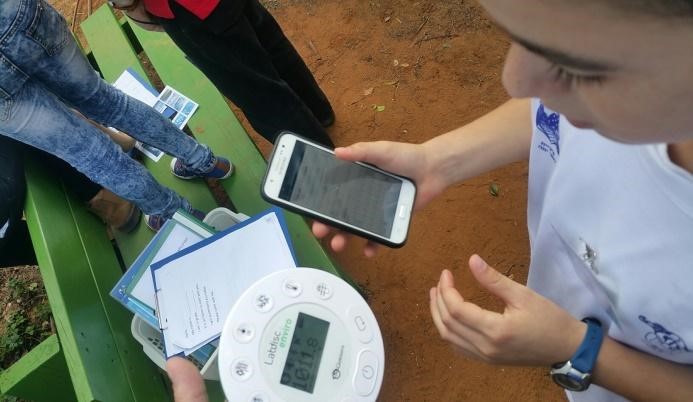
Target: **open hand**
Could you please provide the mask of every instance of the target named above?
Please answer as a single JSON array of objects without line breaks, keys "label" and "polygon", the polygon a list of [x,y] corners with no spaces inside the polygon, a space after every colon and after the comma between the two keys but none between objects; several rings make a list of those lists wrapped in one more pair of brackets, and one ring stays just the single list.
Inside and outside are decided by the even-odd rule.
[{"label": "open hand", "polygon": [[528,288],[511,280],[486,264],[479,256],[475,255],[469,259],[470,270],[479,284],[505,302],[505,310],[501,313],[486,310],[464,299],[454,286],[453,274],[446,270],[442,272],[438,286],[430,289],[430,309],[433,320],[442,338],[451,343],[467,356],[492,363],[535,366],[549,366],[555,363],[568,360],[577,349],[586,332],[586,324],[576,319],[557,305]]}]

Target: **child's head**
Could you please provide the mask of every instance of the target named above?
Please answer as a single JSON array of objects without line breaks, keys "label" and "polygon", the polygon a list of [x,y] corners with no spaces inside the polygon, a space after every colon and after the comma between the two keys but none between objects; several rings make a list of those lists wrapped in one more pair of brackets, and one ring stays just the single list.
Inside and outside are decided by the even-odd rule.
[{"label": "child's head", "polygon": [[577,126],[590,127],[609,137],[623,142],[640,143],[693,141],[693,0],[479,0],[501,27],[509,32],[514,41],[507,57],[503,78],[506,88],[513,97],[539,97],[549,107],[562,113]]}]

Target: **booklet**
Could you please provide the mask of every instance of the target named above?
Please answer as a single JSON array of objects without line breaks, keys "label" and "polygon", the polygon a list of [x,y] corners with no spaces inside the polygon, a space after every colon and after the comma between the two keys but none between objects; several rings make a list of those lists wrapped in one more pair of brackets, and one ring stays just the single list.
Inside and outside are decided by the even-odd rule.
[{"label": "booklet", "polygon": [[166,86],[153,105],[154,109],[169,118],[179,129],[183,129],[193,114],[198,109],[199,105],[170,86]]},{"label": "booklet", "polygon": [[188,355],[209,342],[219,338],[226,316],[235,302],[248,287],[261,278],[275,271],[296,267],[296,260],[281,209],[273,208],[264,212],[164,259],[152,265],[152,274],[155,288],[159,323],[164,336],[164,345],[167,358],[176,355]]}]

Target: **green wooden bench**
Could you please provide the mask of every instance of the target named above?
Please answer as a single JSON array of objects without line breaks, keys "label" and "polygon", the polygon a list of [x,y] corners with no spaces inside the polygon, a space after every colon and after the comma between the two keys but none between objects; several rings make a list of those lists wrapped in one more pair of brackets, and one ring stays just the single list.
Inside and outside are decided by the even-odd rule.
[{"label": "green wooden bench", "polygon": [[[131,314],[109,296],[109,292],[122,274],[123,267],[102,223],[88,212],[80,202],[65,192],[59,181],[35,161],[27,161],[28,194],[25,213],[56,326],[57,332],[0,375],[0,393],[37,401],[171,401],[172,397],[167,377],[144,355],[140,344],[133,339],[130,332]],[[221,183],[238,211],[251,215],[270,207],[260,198],[259,187],[266,165],[265,160],[229,108],[222,96],[198,70],[190,64],[165,34],[148,32],[115,17],[110,8],[103,6],[81,24],[89,46],[90,56],[106,80],[112,82],[127,68],[132,68],[143,77],[147,77],[137,56],[137,51],[144,51],[161,79],[199,103],[200,107],[189,123],[192,133],[201,141],[211,146],[215,153],[229,157],[237,167],[236,174]],[[287,212],[287,221],[300,265],[322,268],[344,277],[312,235],[305,220]],[[198,208],[208,210],[217,206],[205,182],[177,180],[169,172],[170,157],[166,156],[157,163],[145,161],[147,167],[158,180],[186,197]],[[133,234],[116,234],[116,241],[126,267],[131,263],[153,236],[142,222]],[[223,396],[218,382],[207,382],[212,401],[222,400]]]}]

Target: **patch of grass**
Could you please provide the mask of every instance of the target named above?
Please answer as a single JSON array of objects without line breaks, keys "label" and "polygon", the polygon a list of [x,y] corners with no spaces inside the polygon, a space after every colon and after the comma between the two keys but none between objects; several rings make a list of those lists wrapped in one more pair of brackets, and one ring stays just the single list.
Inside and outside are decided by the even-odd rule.
[{"label": "patch of grass", "polygon": [[43,287],[40,282],[30,281],[17,277],[10,277],[5,284],[3,311],[4,321],[0,333],[0,368],[6,368],[52,333],[50,322],[51,318],[51,313]]}]

